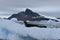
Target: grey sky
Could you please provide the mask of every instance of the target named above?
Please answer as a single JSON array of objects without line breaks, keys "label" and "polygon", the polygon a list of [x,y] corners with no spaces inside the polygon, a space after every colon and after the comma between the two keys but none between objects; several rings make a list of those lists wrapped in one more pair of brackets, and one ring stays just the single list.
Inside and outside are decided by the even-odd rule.
[{"label": "grey sky", "polygon": [[[30,9],[37,11],[35,10],[40,11],[49,11],[47,12],[52,11],[60,11],[60,0],[0,0],[0,13],[2,13],[6,12],[4,13],[10,12],[15,13],[13,12],[18,12],[24,9],[25,8],[32,8]],[[4,11],[5,12],[3,12],[3,11]]]},{"label": "grey sky", "polygon": [[60,6],[60,0],[0,0],[0,5],[2,6],[15,7],[36,7],[49,6]]}]

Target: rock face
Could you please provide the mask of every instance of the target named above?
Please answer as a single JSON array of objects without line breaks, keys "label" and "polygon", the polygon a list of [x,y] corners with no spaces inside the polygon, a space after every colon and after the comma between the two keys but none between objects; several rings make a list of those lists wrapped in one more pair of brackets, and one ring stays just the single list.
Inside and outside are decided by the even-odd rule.
[{"label": "rock face", "polygon": [[17,18],[18,21],[21,21],[19,20],[24,21],[28,20],[31,21],[36,21],[45,20],[49,20],[49,18],[41,17],[42,16],[37,13],[32,11],[33,10],[27,9],[24,11],[20,12],[16,14],[14,14],[8,18],[9,20],[13,18]]},{"label": "rock face", "polygon": [[14,14],[8,18],[9,20],[13,18],[17,18],[18,22],[20,20],[25,20],[26,16],[24,13],[25,12],[21,12],[17,14]]},{"label": "rock face", "polygon": [[38,13],[31,11],[33,10],[27,9],[26,8],[25,14],[31,17],[35,17],[40,16]]},{"label": "rock face", "polygon": [[18,22],[19,20],[26,21],[24,20],[29,20],[33,21],[34,20],[33,17],[36,17],[41,16],[37,13],[36,13],[29,9],[25,9],[27,10],[17,13],[19,14],[14,14],[8,18],[9,20],[13,18],[17,18]]}]

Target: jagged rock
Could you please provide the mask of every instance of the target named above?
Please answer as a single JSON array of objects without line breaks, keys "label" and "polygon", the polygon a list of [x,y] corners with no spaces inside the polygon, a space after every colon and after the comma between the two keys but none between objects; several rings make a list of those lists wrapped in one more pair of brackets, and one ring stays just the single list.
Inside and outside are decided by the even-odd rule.
[{"label": "jagged rock", "polygon": [[26,9],[25,13],[24,11],[17,13],[19,14],[14,14],[8,18],[9,20],[13,18],[17,18],[18,22],[19,20],[26,21],[27,20],[34,21],[34,18],[32,17],[36,17],[40,16],[40,15],[36,13],[29,9]]},{"label": "jagged rock", "polygon": [[25,12],[25,14],[31,17],[35,17],[40,16],[38,13],[34,12],[31,10],[27,8]]},{"label": "jagged rock", "polygon": [[25,16],[24,12],[21,12],[17,14],[14,14],[8,18],[9,20],[13,18],[17,18],[18,21],[21,20],[23,21],[26,20],[26,14]]},{"label": "jagged rock", "polygon": [[21,21],[19,20],[24,21],[28,20],[31,21],[38,21],[45,20],[49,20],[49,18],[41,17],[42,16],[37,13],[32,11],[33,10],[27,9],[26,10],[18,13],[19,14],[14,14],[8,18],[9,20],[13,18],[17,18],[18,21]]}]

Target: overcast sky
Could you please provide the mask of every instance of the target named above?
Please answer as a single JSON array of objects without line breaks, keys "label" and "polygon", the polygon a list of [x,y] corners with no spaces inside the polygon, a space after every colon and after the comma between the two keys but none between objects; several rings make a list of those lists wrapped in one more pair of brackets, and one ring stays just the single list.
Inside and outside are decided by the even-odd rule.
[{"label": "overcast sky", "polygon": [[36,11],[40,11],[53,12],[57,12],[55,11],[60,12],[60,0],[0,0],[0,14],[3,13],[13,12],[11,13],[16,12],[18,12],[24,9],[25,8],[26,9],[27,8],[31,8],[31,9]]}]

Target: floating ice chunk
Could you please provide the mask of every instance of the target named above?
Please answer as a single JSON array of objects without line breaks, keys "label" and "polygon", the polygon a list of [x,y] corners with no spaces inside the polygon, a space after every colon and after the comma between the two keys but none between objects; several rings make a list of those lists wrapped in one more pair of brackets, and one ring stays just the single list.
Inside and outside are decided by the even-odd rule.
[{"label": "floating ice chunk", "polygon": [[15,18],[10,19],[15,22],[17,21],[19,21]]}]

